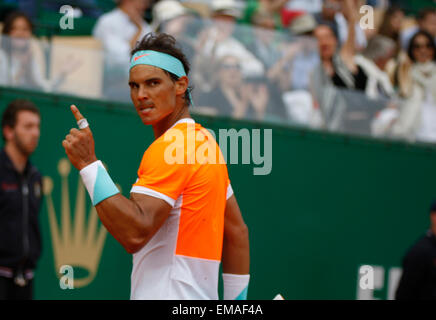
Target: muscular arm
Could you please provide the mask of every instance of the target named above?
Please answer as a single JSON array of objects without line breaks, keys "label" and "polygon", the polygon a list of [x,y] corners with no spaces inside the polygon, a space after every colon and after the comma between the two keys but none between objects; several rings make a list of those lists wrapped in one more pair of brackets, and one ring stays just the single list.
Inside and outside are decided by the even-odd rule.
[{"label": "muscular arm", "polygon": [[[96,210],[102,222],[107,229],[121,244],[129,253],[133,254],[142,248],[151,238],[162,225],[170,213],[171,207],[166,201],[146,195],[132,192],[130,200],[120,194],[112,191],[112,195],[104,198],[96,204]],[[95,154],[94,139],[89,126],[80,130],[75,129],[71,129],[62,144],[69,159],[76,169],[80,171],[98,160]],[[71,109],[77,121],[84,119],[76,106],[72,105]],[[87,189],[91,188],[88,183]],[[104,184],[109,185],[106,181]],[[82,173],[86,176],[86,172]]]},{"label": "muscular arm", "polygon": [[137,252],[146,244],[162,225],[170,213],[171,207],[168,203],[163,200],[146,195],[135,193],[131,193],[131,197],[129,200],[120,194],[117,194],[108,198],[96,205],[96,209],[101,221],[106,228],[123,247],[131,254]]},{"label": "muscular arm", "polygon": [[234,195],[232,195],[227,201],[225,212],[224,233],[222,260],[223,272],[233,274],[249,274],[249,242],[248,229],[242,217],[238,204]]}]

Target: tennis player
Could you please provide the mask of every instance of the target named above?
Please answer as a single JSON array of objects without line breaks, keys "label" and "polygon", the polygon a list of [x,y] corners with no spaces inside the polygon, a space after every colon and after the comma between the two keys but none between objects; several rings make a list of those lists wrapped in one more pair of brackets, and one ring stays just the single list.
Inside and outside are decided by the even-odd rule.
[{"label": "tennis player", "polygon": [[[188,77],[189,63],[172,36],[165,34],[147,34],[132,52],[129,81],[131,99],[142,122],[153,127],[155,140],[144,153],[138,172],[138,177],[131,190],[129,199],[122,196],[95,153],[93,136],[87,121],[81,114],[76,106],[72,105],[71,110],[77,120],[79,129],[73,128],[62,143],[71,162],[78,170],[101,220],[107,229],[133,257],[133,267],[131,277],[131,299],[218,299],[219,266],[222,259],[224,291],[224,300],[246,299],[249,280],[249,250],[248,229],[244,222],[229,180],[226,164],[220,161],[201,161],[192,156],[207,148],[211,156],[216,150],[217,159],[223,159],[218,145],[209,132],[191,118],[189,111],[191,100]],[[182,153],[181,161],[173,161],[171,150]],[[197,139],[188,139],[192,132]]]}]

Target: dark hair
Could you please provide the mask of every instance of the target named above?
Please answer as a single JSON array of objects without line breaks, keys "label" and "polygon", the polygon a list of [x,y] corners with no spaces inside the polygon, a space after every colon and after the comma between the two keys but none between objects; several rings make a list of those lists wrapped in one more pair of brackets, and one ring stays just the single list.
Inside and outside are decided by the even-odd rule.
[{"label": "dark hair", "polygon": [[[26,20],[29,25],[32,33],[33,31],[33,26],[31,21],[27,15],[19,11],[14,11],[8,15],[5,19],[4,25],[2,33],[6,37],[2,37],[0,47],[6,55],[6,58],[10,61],[6,62],[10,64],[11,58],[13,55],[13,39],[9,36],[12,29],[14,23],[17,19],[22,18]],[[32,75],[32,63],[24,63],[24,68],[23,77],[30,86],[34,87],[38,87]],[[26,42],[28,43],[19,51],[27,51],[31,50],[30,42]],[[9,68],[8,77],[12,77],[11,73],[13,69]]]},{"label": "dark hair", "polygon": [[433,50],[433,61],[436,61],[436,47],[434,39],[428,32],[423,30],[419,30],[419,31],[415,33],[409,42],[408,48],[407,52],[410,59],[414,62],[416,62],[416,60],[413,55],[413,46],[415,39],[419,36],[425,36],[429,42],[431,47]]},{"label": "dark hair", "polygon": [[[174,37],[168,34],[164,33],[156,34],[152,33],[148,33],[143,37],[141,41],[137,43],[135,47],[131,52],[131,57],[137,52],[143,50],[151,50],[160,52],[168,54],[180,60],[183,66],[186,75],[188,75],[190,70],[190,65],[188,60],[180,47],[178,46]],[[192,87],[188,87],[185,93],[184,98],[187,106],[189,106],[191,101],[190,98],[190,92],[192,91]],[[162,70],[169,75],[173,82],[177,81],[179,78],[178,76],[170,72]]]},{"label": "dark hair", "polygon": [[380,35],[386,36],[391,38],[392,39],[397,42],[399,41],[400,36],[399,32],[392,32],[390,24],[392,18],[396,13],[401,12],[404,14],[404,10],[401,8],[397,6],[392,6],[387,9],[384,14],[382,20],[382,22],[379,28],[378,33]]},{"label": "dark hair", "polygon": [[332,24],[327,22],[321,21],[323,22],[318,23],[317,27],[323,26],[329,28],[335,38],[338,42],[339,45],[339,34],[337,28]]},{"label": "dark hair", "polygon": [[18,113],[22,111],[29,111],[34,113],[40,116],[40,110],[36,107],[34,103],[28,100],[21,99],[17,99],[9,103],[9,104],[3,113],[2,118],[1,127],[2,125],[2,132],[3,140],[6,141],[3,131],[3,128],[7,126],[13,128],[15,127]]},{"label": "dark hair", "polygon": [[432,8],[425,8],[419,11],[417,16],[417,20],[420,21],[424,20],[427,16],[432,14],[436,14],[436,9],[431,7]]},{"label": "dark hair", "polygon": [[14,11],[7,16],[4,21],[4,25],[2,30],[2,34],[7,35],[9,35],[11,31],[13,24],[16,19],[21,18],[25,19],[27,23],[28,23],[32,33],[33,33],[33,28],[34,30],[33,24],[30,19],[25,13],[18,11]]}]

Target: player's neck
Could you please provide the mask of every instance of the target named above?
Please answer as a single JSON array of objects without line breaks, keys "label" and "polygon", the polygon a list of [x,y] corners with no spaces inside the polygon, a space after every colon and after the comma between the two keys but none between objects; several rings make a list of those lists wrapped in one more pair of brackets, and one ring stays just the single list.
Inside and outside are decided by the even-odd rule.
[{"label": "player's neck", "polygon": [[189,107],[184,107],[178,112],[174,112],[170,114],[170,115],[153,126],[153,128],[155,139],[157,139],[176,123],[179,120],[185,118],[191,118],[188,108]]},{"label": "player's neck", "polygon": [[21,152],[14,143],[10,142],[5,145],[5,151],[7,154],[13,165],[18,172],[23,172],[25,168],[26,164],[28,160],[28,156]]}]

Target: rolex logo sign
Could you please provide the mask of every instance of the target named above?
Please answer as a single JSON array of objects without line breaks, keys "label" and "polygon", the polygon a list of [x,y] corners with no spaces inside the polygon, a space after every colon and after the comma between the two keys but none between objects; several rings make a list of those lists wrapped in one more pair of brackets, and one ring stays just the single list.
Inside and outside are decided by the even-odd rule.
[{"label": "rolex logo sign", "polygon": [[[106,241],[107,231],[102,224],[99,228],[97,210],[91,205],[88,216],[86,218],[86,190],[80,178],[79,179],[74,207],[74,216],[71,215],[71,209],[68,182],[68,177],[71,171],[71,164],[66,158],[59,160],[58,167],[58,172],[61,177],[61,208],[56,208],[53,202],[52,193],[54,187],[53,180],[49,177],[44,177],[43,190],[45,197],[48,210],[49,223],[55,264],[56,274],[60,276],[59,271],[62,265],[69,265],[76,269],[86,269],[86,275],[82,277],[78,277],[75,271],[74,284],[75,288],[85,287],[91,283],[96,276],[103,248]],[[60,209],[59,222],[56,213],[56,209]]]}]

